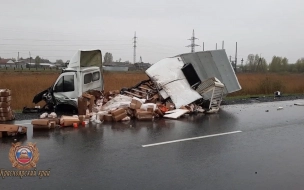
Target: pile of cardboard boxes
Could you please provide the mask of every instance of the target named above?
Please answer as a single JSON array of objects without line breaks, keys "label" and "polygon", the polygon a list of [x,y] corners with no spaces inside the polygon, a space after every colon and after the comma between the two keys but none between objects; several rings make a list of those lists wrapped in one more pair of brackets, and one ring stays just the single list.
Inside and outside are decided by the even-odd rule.
[{"label": "pile of cardboard boxes", "polygon": [[11,108],[11,100],[12,102],[11,95],[11,90],[7,89],[0,89],[0,121],[9,121],[14,119],[15,118],[14,113]]}]

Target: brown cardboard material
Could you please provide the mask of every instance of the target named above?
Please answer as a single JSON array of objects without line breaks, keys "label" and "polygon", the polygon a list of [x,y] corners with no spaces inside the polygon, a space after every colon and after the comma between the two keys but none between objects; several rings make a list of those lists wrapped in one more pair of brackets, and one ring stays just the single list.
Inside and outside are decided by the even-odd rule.
[{"label": "brown cardboard material", "polygon": [[115,121],[119,121],[126,117],[127,117],[127,115],[125,111],[124,113],[118,114],[120,115],[113,116],[113,120]]},{"label": "brown cardboard material", "polygon": [[130,108],[135,109],[140,109],[140,108],[142,104],[139,100],[133,99],[131,101]]},{"label": "brown cardboard material", "polygon": [[11,103],[10,101],[8,102],[0,102],[0,107],[2,108],[6,108],[10,107]]},{"label": "brown cardboard material", "polygon": [[131,101],[130,106],[131,109],[136,109],[136,103],[132,103]]},{"label": "brown cardboard material", "polygon": [[78,117],[81,123],[86,119],[86,116],[84,115],[79,115],[79,117]]},{"label": "brown cardboard material", "polygon": [[100,122],[101,121],[105,120],[104,119],[104,115],[99,115]]},{"label": "brown cardboard material", "polygon": [[154,112],[153,106],[152,108],[150,107],[148,107],[147,110],[149,112]]},{"label": "brown cardboard material", "polygon": [[58,118],[48,118],[46,119],[50,121],[48,122],[55,122],[56,125],[59,125],[60,123],[60,119]]},{"label": "brown cardboard material", "polygon": [[15,119],[15,117],[13,113],[9,116],[7,117],[0,117],[0,121],[10,121],[14,119]]},{"label": "brown cardboard material", "polygon": [[136,115],[153,115],[153,112],[142,110],[138,110],[136,113]]},{"label": "brown cardboard material", "polygon": [[11,112],[11,111],[10,107],[5,108],[1,108],[0,106],[0,113],[7,113]]},{"label": "brown cardboard material", "polygon": [[4,97],[11,96],[11,90],[7,89],[0,89],[0,97]]},{"label": "brown cardboard material", "polygon": [[84,115],[86,114],[87,104],[88,102],[86,98],[82,97],[78,97],[78,114],[80,115]]},{"label": "brown cardboard material", "polygon": [[121,113],[126,113],[126,110],[124,109],[120,108],[111,112],[112,116],[117,116],[123,114]]},{"label": "brown cardboard material", "polygon": [[[13,135],[17,133],[21,133],[23,134],[27,132],[27,128],[22,126],[9,124],[0,124],[0,139],[3,135],[3,133],[6,133],[8,135]],[[21,129],[21,130],[18,129],[22,128]]]},{"label": "brown cardboard material", "polygon": [[36,119],[32,120],[31,124],[33,125],[42,126],[48,126],[50,121],[47,119]]},{"label": "brown cardboard material", "polygon": [[112,115],[111,114],[108,114],[104,115],[104,121],[113,121]]},{"label": "brown cardboard material", "polygon": [[95,98],[96,97],[92,96],[89,102],[90,102],[89,106],[88,107],[89,111],[92,112],[93,107],[95,103],[94,100],[95,102]]},{"label": "brown cardboard material", "polygon": [[11,112],[6,112],[4,113],[0,112],[0,117],[11,117],[12,116],[12,112],[10,111]]},{"label": "brown cardboard material", "polygon": [[150,112],[150,115],[137,115],[137,119],[140,120],[150,120],[154,119],[154,117]]},{"label": "brown cardboard material", "polygon": [[79,118],[74,117],[70,116],[62,116],[60,119],[60,123],[61,125],[66,127],[67,126],[72,126],[73,124],[74,123],[78,123],[79,125],[80,121]]},{"label": "brown cardboard material", "polygon": [[0,102],[7,102],[11,101],[11,96],[6,96],[8,97],[0,97]]}]

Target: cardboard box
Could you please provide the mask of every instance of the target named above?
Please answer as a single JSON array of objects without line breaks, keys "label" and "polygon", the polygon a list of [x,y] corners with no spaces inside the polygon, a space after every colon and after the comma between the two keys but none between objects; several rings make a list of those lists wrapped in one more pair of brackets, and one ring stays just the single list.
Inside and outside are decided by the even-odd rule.
[{"label": "cardboard box", "polygon": [[0,124],[0,139],[4,134],[5,133],[10,136],[12,135],[19,134],[17,133],[21,134],[25,134],[27,132],[27,128],[22,126],[9,124]]},{"label": "cardboard box", "polygon": [[15,116],[13,112],[11,112],[11,114],[9,116],[5,117],[0,117],[0,121],[10,121],[15,119]]},{"label": "cardboard box", "polygon": [[111,112],[112,116],[117,116],[123,113],[126,113],[126,110],[122,108],[120,108]]},{"label": "cardboard box", "polygon": [[50,129],[55,128],[56,125],[56,121],[52,121],[48,119],[34,119],[36,120],[32,120],[31,124],[33,125],[33,129],[35,130],[46,129]]},{"label": "cardboard box", "polygon": [[130,106],[131,109],[136,109],[136,103],[132,103],[131,101]]},{"label": "cardboard box", "polygon": [[78,114],[81,115],[86,115],[86,112],[88,100],[86,98],[82,97],[78,97]]},{"label": "cardboard box", "polygon": [[44,126],[48,126],[50,121],[47,119],[36,119],[32,120],[31,124],[33,125]]},{"label": "cardboard box", "polygon": [[132,100],[130,104],[130,108],[133,109],[140,109],[140,108],[142,104],[139,100],[133,99]]},{"label": "cardboard box", "polygon": [[138,115],[136,116],[138,120],[150,120],[154,119],[154,117],[150,112],[150,115]]},{"label": "cardboard box", "polygon": [[0,89],[0,97],[4,97],[11,96],[11,90],[7,89]]},{"label": "cardboard box", "polygon": [[5,108],[1,108],[0,106],[0,113],[6,113],[11,112],[11,111],[10,107]]},{"label": "cardboard box", "polygon": [[142,110],[137,110],[136,112],[136,116],[139,115],[153,115],[153,112]]},{"label": "cardboard box", "polygon": [[12,116],[12,112],[10,111],[11,112],[6,112],[4,113],[0,112],[0,117],[11,117]]},{"label": "cardboard box", "polygon": [[0,102],[0,107],[2,108],[6,108],[10,107],[11,103],[10,101],[8,102]]},{"label": "cardboard box", "polygon": [[62,116],[60,119],[60,125],[67,127],[65,126],[71,126],[75,123],[79,124],[80,122],[79,118],[74,117],[70,116]]},{"label": "cardboard box", "polygon": [[108,114],[104,115],[104,121],[113,121],[112,115],[111,114]]},{"label": "cardboard box", "polygon": [[127,115],[125,111],[124,113],[122,113],[118,115],[114,116],[115,115],[111,115],[113,116],[113,120],[115,121],[119,121],[126,117],[127,117]]},{"label": "cardboard box", "polygon": [[86,116],[85,115],[79,115],[79,117],[78,117],[81,124],[84,120],[85,122]]},{"label": "cardboard box", "polygon": [[0,96],[0,102],[10,102],[11,100],[11,96],[3,97]]},{"label": "cardboard box", "polygon": [[46,119],[50,121],[48,122],[55,122],[56,125],[59,125],[60,123],[60,119],[58,118],[48,118]]}]

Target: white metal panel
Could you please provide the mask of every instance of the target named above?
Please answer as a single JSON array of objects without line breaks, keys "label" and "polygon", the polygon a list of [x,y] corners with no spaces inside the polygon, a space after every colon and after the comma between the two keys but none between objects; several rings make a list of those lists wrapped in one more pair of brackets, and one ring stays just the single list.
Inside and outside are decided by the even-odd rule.
[{"label": "white metal panel", "polygon": [[241,87],[236,76],[234,71],[229,61],[226,53],[225,50],[212,50],[214,51],[209,51],[190,53],[178,55],[178,57],[181,57],[183,59],[184,63],[191,63],[196,71],[201,81],[203,81],[209,78],[214,77],[218,78],[225,86],[224,94],[231,93],[237,91],[241,89]]},{"label": "white metal panel", "polygon": [[68,67],[70,68],[87,67],[96,66],[101,68],[102,64],[102,58],[101,51],[99,50],[78,50],[70,60]]}]

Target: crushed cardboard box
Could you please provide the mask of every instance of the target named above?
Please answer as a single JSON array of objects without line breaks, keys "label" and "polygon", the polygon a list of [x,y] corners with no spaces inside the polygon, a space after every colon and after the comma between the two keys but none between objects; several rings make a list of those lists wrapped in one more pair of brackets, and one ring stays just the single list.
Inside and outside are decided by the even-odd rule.
[{"label": "crushed cardboard box", "polygon": [[13,136],[21,134],[26,134],[27,132],[27,128],[23,126],[8,124],[0,124],[0,138],[4,137],[5,136]]}]

